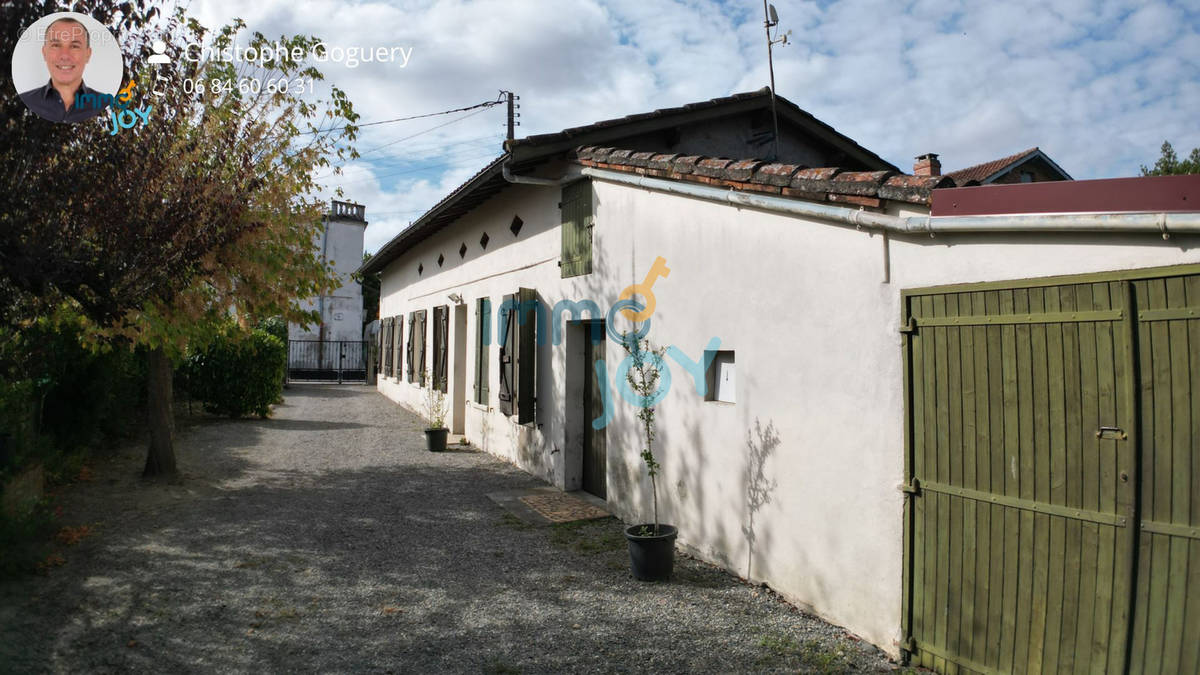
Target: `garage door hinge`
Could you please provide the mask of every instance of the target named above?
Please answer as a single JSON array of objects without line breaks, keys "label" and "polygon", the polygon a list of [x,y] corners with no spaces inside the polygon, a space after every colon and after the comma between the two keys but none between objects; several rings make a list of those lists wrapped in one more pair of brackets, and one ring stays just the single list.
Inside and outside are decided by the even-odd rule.
[{"label": "garage door hinge", "polygon": [[901,485],[900,489],[904,493],[916,496],[920,496],[921,488],[919,479],[913,478],[910,484],[905,485]]},{"label": "garage door hinge", "polygon": [[901,334],[912,334],[916,332],[917,328],[915,319],[910,317],[907,322],[898,329]]}]

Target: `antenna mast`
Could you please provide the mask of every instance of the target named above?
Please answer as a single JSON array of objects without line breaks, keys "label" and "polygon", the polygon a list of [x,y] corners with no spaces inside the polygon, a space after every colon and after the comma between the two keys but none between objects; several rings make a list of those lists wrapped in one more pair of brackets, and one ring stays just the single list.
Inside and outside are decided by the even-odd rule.
[{"label": "antenna mast", "polygon": [[773,66],[773,44],[787,45],[791,30],[787,31],[782,37],[772,38],[771,29],[779,24],[779,20],[774,5],[769,5],[767,0],[763,0],[764,6],[764,25],[766,33],[768,52],[768,59],[770,78],[770,97],[773,126],[773,152],[770,159],[777,160],[779,156],[779,130],[775,89],[775,82]]}]

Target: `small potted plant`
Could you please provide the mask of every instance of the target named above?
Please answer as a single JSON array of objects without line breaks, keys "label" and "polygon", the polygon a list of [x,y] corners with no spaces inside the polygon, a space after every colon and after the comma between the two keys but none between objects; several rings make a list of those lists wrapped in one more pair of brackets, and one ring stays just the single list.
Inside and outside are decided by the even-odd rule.
[{"label": "small potted plant", "polygon": [[640,454],[645,464],[652,488],[653,523],[631,525],[625,529],[631,561],[631,570],[636,579],[648,581],[664,581],[669,579],[673,571],[674,549],[677,527],[659,523],[657,492],[657,477],[660,467],[653,453],[655,434],[655,409],[653,400],[659,389],[660,367],[665,367],[663,360],[664,348],[655,349],[638,335],[626,334],[622,344],[630,355],[631,365],[625,377],[638,399],[637,418],[640,424],[644,446]]},{"label": "small potted plant", "polygon": [[429,424],[425,431],[428,451],[439,452],[446,450],[449,429],[445,427],[445,419],[447,410],[445,394],[441,390],[440,381],[435,384],[427,372],[425,380],[431,384],[426,392],[425,405],[425,411]]}]

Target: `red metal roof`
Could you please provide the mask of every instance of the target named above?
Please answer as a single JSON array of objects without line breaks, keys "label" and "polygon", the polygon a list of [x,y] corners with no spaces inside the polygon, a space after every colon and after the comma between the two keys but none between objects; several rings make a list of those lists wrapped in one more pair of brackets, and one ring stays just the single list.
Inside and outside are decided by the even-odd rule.
[{"label": "red metal roof", "polygon": [[931,192],[931,216],[966,216],[1047,213],[1196,212],[1200,211],[1200,175],[1184,175],[1027,183],[936,189]]}]

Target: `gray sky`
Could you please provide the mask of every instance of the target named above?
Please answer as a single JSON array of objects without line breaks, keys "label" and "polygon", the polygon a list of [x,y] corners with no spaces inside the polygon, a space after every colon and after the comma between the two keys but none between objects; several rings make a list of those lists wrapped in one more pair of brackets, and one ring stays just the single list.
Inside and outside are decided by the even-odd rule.
[{"label": "gray sky", "polygon": [[[782,30],[792,30],[790,44],[775,50],[777,92],[902,169],[910,169],[914,155],[937,151],[948,172],[1038,145],[1075,178],[1130,176],[1157,158],[1162,140],[1170,140],[1181,154],[1200,145],[1200,5],[1183,2],[1116,0],[774,0]],[[238,16],[269,37],[298,33],[317,35],[332,47],[411,47],[409,63],[323,64],[327,80],[345,89],[365,122],[458,108],[496,98],[499,89],[511,89],[521,96],[519,136],[555,131],[600,120],[757,89],[768,83],[761,0],[374,0],[192,0],[189,13],[211,28]],[[463,114],[379,126],[363,131],[357,148],[370,151],[336,180],[350,199],[367,205],[367,251],[373,251],[502,151],[505,112],[499,105],[465,118]]]}]

